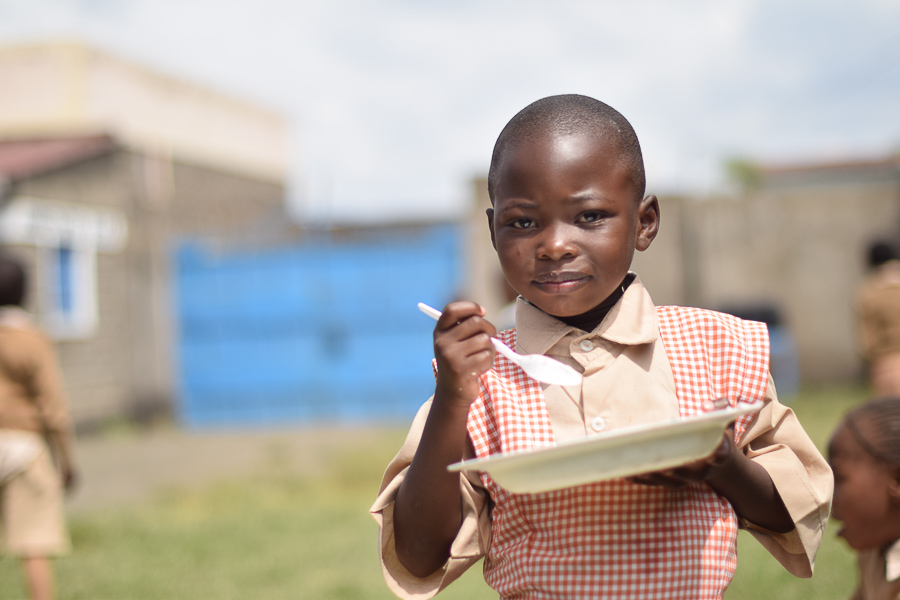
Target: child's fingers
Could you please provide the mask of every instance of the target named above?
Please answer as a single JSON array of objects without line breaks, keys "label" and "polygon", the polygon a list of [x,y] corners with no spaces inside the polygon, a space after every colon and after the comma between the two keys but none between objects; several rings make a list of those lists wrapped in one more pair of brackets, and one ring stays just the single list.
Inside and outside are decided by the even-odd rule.
[{"label": "child's fingers", "polygon": [[710,412],[716,410],[727,409],[730,405],[729,399],[725,397],[721,397],[714,400],[708,400],[704,402],[702,407],[704,412]]},{"label": "child's fingers", "polygon": [[461,301],[459,302],[453,302],[445,306],[441,316],[438,320],[436,329],[443,330],[448,330],[468,319],[472,317],[483,317],[486,313],[485,309],[476,303],[467,301]]},{"label": "child's fingers", "polygon": [[[466,355],[491,347],[490,338],[497,333],[495,327],[482,316],[483,308],[473,303],[456,303],[455,307],[443,314],[435,329],[434,334],[435,349],[437,354],[449,353],[451,348],[462,342],[472,340],[471,345],[477,346],[474,350],[470,348]],[[447,320],[443,320],[446,314]]]},{"label": "child's fingers", "polygon": [[458,351],[462,357],[469,358],[476,358],[486,353],[492,360],[493,356],[493,348],[490,336],[485,333],[479,333],[465,338],[457,342]]},{"label": "child's fingers", "polygon": [[484,309],[475,303],[467,302],[456,302],[447,306],[435,329],[434,338],[435,356],[438,362],[438,371],[457,379],[471,378],[472,374],[479,375],[489,369],[494,359],[494,351],[491,338],[496,332],[494,326],[483,318]]},{"label": "child's fingers", "polygon": [[704,481],[713,469],[726,462],[734,448],[734,444],[731,440],[733,436],[733,425],[725,429],[722,440],[715,450],[707,457],[673,468],[651,473],[643,474],[630,478],[632,482],[644,485],[661,485],[667,487],[679,487],[683,484]]},{"label": "child's fingers", "polygon": [[444,364],[454,372],[461,374],[474,372],[480,374],[488,370],[492,365],[495,351],[490,341],[490,336],[484,333],[479,333],[461,340],[457,339],[451,339],[447,335],[435,341],[436,357],[439,363],[439,370]]},{"label": "child's fingers", "polygon": [[662,486],[672,488],[678,488],[690,483],[702,482],[710,468],[709,464],[702,461],[699,463],[692,463],[688,466],[635,476],[629,479],[635,483],[643,485],[649,485]]},{"label": "child's fingers", "polygon": [[465,340],[479,336],[485,336],[484,342],[489,344],[492,336],[496,334],[496,330],[493,325],[482,317],[478,316],[472,316],[454,324],[446,330],[436,330],[435,337],[447,335],[458,341]]},{"label": "child's fingers", "polygon": [[642,485],[653,486],[659,486],[671,488],[678,488],[684,486],[688,481],[673,476],[668,472],[663,471],[652,473],[635,476],[628,478],[631,482]]}]

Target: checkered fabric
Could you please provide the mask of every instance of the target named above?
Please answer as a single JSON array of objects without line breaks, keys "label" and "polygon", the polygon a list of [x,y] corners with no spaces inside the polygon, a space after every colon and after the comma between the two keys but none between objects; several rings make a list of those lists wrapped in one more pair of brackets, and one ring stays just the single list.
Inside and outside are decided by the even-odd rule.
[{"label": "checkered fabric", "polygon": [[[494,504],[492,515],[492,539],[484,565],[486,582],[504,598],[530,599],[563,598],[683,599],[693,600],[720,598],[735,573],[737,518],[729,503],[704,484],[689,485],[676,490],[636,485],[620,479],[536,494],[512,494],[483,473],[481,478]],[[765,326],[708,311],[677,307],[658,308],[661,336],[672,366],[682,417],[701,412],[704,401],[721,397],[762,400],[766,389],[768,370],[768,344]],[[491,370],[481,377],[481,395],[470,411],[468,430],[477,456],[526,450],[555,444],[541,386],[500,355]],[[515,344],[515,330],[507,330],[498,336],[509,345]],[[737,424],[741,433],[748,421]]]}]

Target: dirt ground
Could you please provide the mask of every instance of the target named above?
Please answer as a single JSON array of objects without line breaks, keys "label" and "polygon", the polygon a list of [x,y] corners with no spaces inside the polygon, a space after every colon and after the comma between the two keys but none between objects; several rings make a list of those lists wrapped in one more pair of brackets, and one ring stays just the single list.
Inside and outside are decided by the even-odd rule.
[{"label": "dirt ground", "polygon": [[67,500],[67,511],[72,514],[84,511],[100,510],[145,501],[161,490],[204,486],[215,481],[250,474],[277,461],[278,467],[300,474],[317,472],[325,456],[338,450],[368,445],[376,435],[375,430],[332,426],[301,428],[287,430],[211,431],[195,432],[183,430],[173,426],[157,426],[146,430],[99,434],[78,438],[76,448],[80,477],[78,488]]}]

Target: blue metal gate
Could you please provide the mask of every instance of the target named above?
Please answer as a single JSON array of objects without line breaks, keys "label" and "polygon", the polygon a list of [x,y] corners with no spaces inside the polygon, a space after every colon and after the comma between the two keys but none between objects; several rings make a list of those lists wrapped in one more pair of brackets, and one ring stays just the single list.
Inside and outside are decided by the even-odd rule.
[{"label": "blue metal gate", "polygon": [[433,392],[434,381],[431,369],[433,321],[415,309],[419,300],[441,307],[458,293],[460,281],[459,228],[452,226],[431,226],[412,233],[384,232],[362,242],[344,243],[325,241],[265,251],[217,253],[198,245],[184,245],[177,253],[176,299],[179,331],[180,419],[189,426],[273,425],[326,420],[351,422],[398,419],[409,420],[421,403]]}]

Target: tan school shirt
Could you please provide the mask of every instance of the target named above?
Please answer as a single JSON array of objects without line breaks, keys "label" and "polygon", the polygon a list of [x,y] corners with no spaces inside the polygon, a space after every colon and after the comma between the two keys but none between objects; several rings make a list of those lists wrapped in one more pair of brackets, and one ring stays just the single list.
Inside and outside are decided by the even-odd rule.
[{"label": "tan school shirt", "polygon": [[68,403],[65,395],[62,377],[52,343],[35,325],[30,315],[19,307],[3,306],[0,310],[0,429],[24,430],[53,437],[60,444],[57,450],[64,455],[58,458],[72,465],[74,460],[73,454],[72,427]]},{"label": "tan school shirt", "polygon": [[[520,298],[516,308],[517,352],[546,354],[584,372],[582,388],[543,385],[545,399],[556,442],[635,425],[677,419],[680,411],[672,371],[659,334],[656,307],[637,277],[595,331],[587,333],[550,316]],[[789,408],[778,403],[771,377],[764,404],[738,444],[745,454],[767,470],[795,523],[795,529],[785,535],[772,532],[741,522],[792,575],[809,578],[829,515],[833,484],[832,472]],[[486,553],[490,540],[489,500],[477,473],[460,474],[463,509],[463,521],[446,566],[427,578],[417,578],[406,570],[396,556],[393,538],[393,501],[418,446],[431,403],[431,399],[418,411],[404,445],[385,471],[379,495],[371,510],[380,527],[379,541],[383,571],[390,590],[402,598],[429,598],[452,582]]]},{"label": "tan school shirt", "polygon": [[900,600],[900,539],[885,550],[878,549],[862,551],[858,555],[859,575],[859,584],[850,600]]}]

